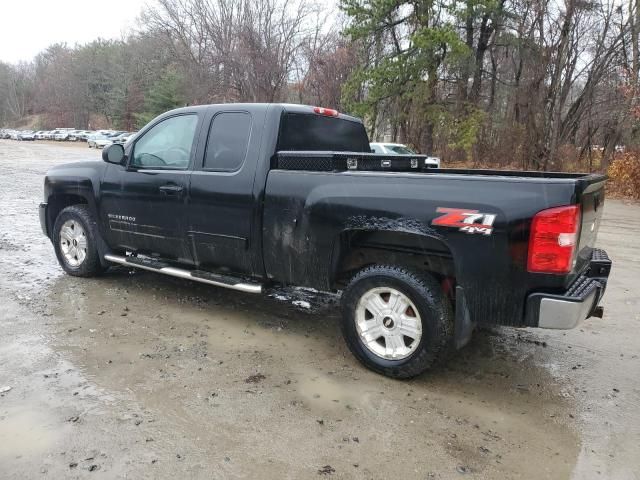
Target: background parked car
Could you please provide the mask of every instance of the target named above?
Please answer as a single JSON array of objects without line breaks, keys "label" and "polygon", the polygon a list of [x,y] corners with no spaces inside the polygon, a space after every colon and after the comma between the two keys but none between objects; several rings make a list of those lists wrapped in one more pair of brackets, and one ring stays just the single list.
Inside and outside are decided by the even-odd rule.
[{"label": "background parked car", "polygon": [[370,145],[371,149],[376,153],[391,155],[396,154],[413,154],[417,153],[405,145],[396,143],[387,143],[372,142]]},{"label": "background parked car", "polygon": [[[390,143],[372,142],[370,145],[372,152],[377,153],[391,155],[409,155],[417,153],[405,145],[397,143]],[[431,168],[440,168],[441,159],[436,156],[428,156],[425,160],[425,165]]]},{"label": "background parked car", "polygon": [[95,139],[93,143],[96,148],[101,148],[101,149],[114,143],[112,137],[108,136],[102,136],[100,137]]},{"label": "background parked car", "polygon": [[72,141],[74,142],[79,140],[79,135],[84,131],[75,129],[68,132],[68,141]]},{"label": "background parked car", "polygon": [[125,132],[113,138],[113,143],[124,144],[136,134],[133,132]]},{"label": "background parked car", "polygon": [[107,147],[113,143],[121,143],[120,138],[129,132],[116,131],[104,136],[106,137],[101,139],[100,138],[95,141],[96,147],[102,148]]},{"label": "background parked car", "polygon": [[96,148],[104,148],[114,143],[121,143],[116,141],[119,140],[121,136],[128,132],[117,131],[112,133],[96,139],[94,141]]},{"label": "background parked car", "polygon": [[35,140],[35,132],[34,132],[30,130],[26,130],[18,133],[18,137],[17,139],[21,141],[31,141]]},{"label": "background parked car", "polygon": [[54,140],[59,141],[64,141],[69,140],[70,135],[72,131],[75,131],[72,129],[58,129],[58,133],[54,135]]},{"label": "background parked car", "polygon": [[82,130],[77,136],[78,140],[81,141],[87,141],[88,136],[94,133],[94,131],[86,130]]},{"label": "background parked car", "polygon": [[47,132],[44,139],[47,140],[54,140],[55,135],[56,135],[61,132],[60,131],[56,129],[57,130],[52,130]]},{"label": "background parked car", "polygon": [[92,133],[93,134],[87,136],[87,141],[89,149],[90,148],[97,147],[95,142],[97,141],[95,140],[102,139],[108,137],[108,135],[112,134],[114,132],[107,130],[99,130]]}]

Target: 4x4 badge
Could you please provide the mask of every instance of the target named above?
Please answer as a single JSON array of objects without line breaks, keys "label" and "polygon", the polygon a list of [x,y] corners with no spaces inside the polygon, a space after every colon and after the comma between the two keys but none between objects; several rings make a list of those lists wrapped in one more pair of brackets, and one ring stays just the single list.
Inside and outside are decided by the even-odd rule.
[{"label": "4x4 badge", "polygon": [[438,207],[436,211],[443,214],[432,221],[432,225],[458,228],[461,231],[471,234],[477,233],[487,235],[491,235],[496,214],[492,214],[482,213],[476,210]]}]

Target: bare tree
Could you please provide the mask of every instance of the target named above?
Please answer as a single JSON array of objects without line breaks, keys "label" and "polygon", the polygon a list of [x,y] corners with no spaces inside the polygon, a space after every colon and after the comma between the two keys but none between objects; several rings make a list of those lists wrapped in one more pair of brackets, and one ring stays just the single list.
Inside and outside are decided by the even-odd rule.
[{"label": "bare tree", "polygon": [[290,0],[159,0],[157,7],[147,12],[142,18],[150,30],[161,32],[186,72],[193,101],[274,101],[282,99],[297,57],[311,29],[309,25],[315,9],[306,2]]}]

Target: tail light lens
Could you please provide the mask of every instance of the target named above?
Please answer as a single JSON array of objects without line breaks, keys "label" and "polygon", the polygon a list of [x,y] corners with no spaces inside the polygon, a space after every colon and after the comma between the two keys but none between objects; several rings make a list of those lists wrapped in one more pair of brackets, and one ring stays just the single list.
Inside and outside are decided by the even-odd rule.
[{"label": "tail light lens", "polygon": [[580,205],[571,205],[544,210],[534,215],[530,234],[528,260],[528,272],[562,274],[569,273],[573,267],[574,256],[576,250],[581,219]]},{"label": "tail light lens", "polygon": [[321,107],[314,107],[313,109],[314,113],[327,116],[336,117],[340,114],[337,110]]}]

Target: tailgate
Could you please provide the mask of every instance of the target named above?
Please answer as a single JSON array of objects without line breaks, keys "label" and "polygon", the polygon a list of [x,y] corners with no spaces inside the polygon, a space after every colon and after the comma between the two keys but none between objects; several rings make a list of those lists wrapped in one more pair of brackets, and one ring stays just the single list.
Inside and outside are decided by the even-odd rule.
[{"label": "tailgate", "polygon": [[579,239],[578,250],[578,255],[576,265],[576,271],[580,272],[587,267],[592,254],[601,220],[603,211],[605,195],[604,187],[607,177],[602,175],[588,175],[590,176],[579,179],[576,186],[576,194],[582,210],[582,221]]}]

